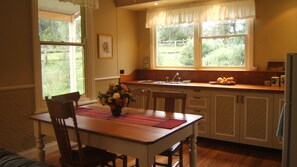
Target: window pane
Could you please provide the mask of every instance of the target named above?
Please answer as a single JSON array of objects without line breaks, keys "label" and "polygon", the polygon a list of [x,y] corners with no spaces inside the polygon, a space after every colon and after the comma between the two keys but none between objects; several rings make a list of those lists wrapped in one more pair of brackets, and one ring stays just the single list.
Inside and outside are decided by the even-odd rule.
[{"label": "window pane", "polygon": [[215,38],[210,38],[202,39],[202,66],[215,67],[244,67],[245,41],[245,37],[243,36],[237,36],[237,37]]},{"label": "window pane", "polygon": [[[80,27],[81,20],[79,16],[75,21],[77,21],[76,22],[72,24],[67,22],[61,21],[49,20],[43,19],[39,19],[39,32],[40,40],[43,41],[55,41],[62,42],[60,41],[69,42],[81,42],[81,25]],[[70,38],[69,35],[69,34],[71,34]]]},{"label": "window pane", "polygon": [[246,34],[246,20],[229,20],[229,21],[211,22],[204,22],[202,25],[202,35],[203,37],[208,36],[222,36],[236,34]]},{"label": "window pane", "polygon": [[42,83],[43,97],[48,96],[67,93],[75,91],[79,91],[81,94],[85,93],[84,59],[83,46],[61,46],[45,45],[41,45],[41,54],[42,76]]},{"label": "window pane", "polygon": [[194,49],[193,45],[194,39],[194,25],[185,24],[183,25],[170,26],[162,27],[157,27],[156,32],[156,54],[157,52],[156,62],[157,66],[193,66],[194,64]]},{"label": "window pane", "polygon": [[39,9],[38,13],[39,21],[39,36],[41,41],[49,41],[62,42],[60,41],[69,42],[81,42],[81,26],[80,7],[79,5],[75,5],[71,3],[60,2],[57,0],[50,0],[52,1],[44,0],[38,0]]}]

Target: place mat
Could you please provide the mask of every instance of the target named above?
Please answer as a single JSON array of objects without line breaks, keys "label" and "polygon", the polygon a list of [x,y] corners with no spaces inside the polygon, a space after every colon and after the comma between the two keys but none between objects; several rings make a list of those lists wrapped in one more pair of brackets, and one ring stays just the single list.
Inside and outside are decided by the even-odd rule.
[{"label": "place mat", "polygon": [[103,109],[97,110],[86,108],[84,108],[80,107],[82,108],[77,108],[75,111],[77,115],[93,117],[97,118],[113,120],[130,123],[156,127],[168,129],[171,129],[180,125],[186,122],[186,120],[171,119],[150,117],[142,115],[127,113],[122,112],[121,116],[119,117],[113,117],[109,109]]}]

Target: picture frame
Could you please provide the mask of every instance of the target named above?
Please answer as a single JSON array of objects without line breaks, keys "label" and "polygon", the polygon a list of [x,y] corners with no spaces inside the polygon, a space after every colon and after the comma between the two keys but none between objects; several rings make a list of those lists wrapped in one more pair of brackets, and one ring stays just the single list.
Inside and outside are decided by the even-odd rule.
[{"label": "picture frame", "polygon": [[98,54],[98,58],[103,58],[101,59],[108,58],[112,58],[113,54],[113,48],[112,37],[111,35],[99,34],[97,36],[97,44]]}]

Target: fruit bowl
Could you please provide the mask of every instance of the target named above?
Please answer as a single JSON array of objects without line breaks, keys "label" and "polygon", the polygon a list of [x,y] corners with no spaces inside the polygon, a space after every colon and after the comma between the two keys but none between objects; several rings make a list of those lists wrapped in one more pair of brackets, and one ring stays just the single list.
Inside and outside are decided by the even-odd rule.
[{"label": "fruit bowl", "polygon": [[235,85],[236,83],[234,77],[220,77],[215,81],[209,81],[210,84],[214,84],[225,85]]}]

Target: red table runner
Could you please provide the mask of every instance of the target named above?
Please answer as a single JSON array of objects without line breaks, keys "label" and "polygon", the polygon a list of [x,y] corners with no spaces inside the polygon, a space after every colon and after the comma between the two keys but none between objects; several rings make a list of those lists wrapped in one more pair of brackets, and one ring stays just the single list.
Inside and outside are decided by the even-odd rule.
[{"label": "red table runner", "polygon": [[77,108],[75,111],[77,115],[87,116],[99,118],[103,119],[107,119],[125,122],[150,126],[158,127],[162,128],[171,129],[182,124],[183,123],[187,121],[185,120],[171,119],[162,118],[158,118],[150,117],[142,115],[127,113],[122,113],[120,117],[113,117],[111,113],[108,109],[103,109],[97,110],[85,108]]}]

